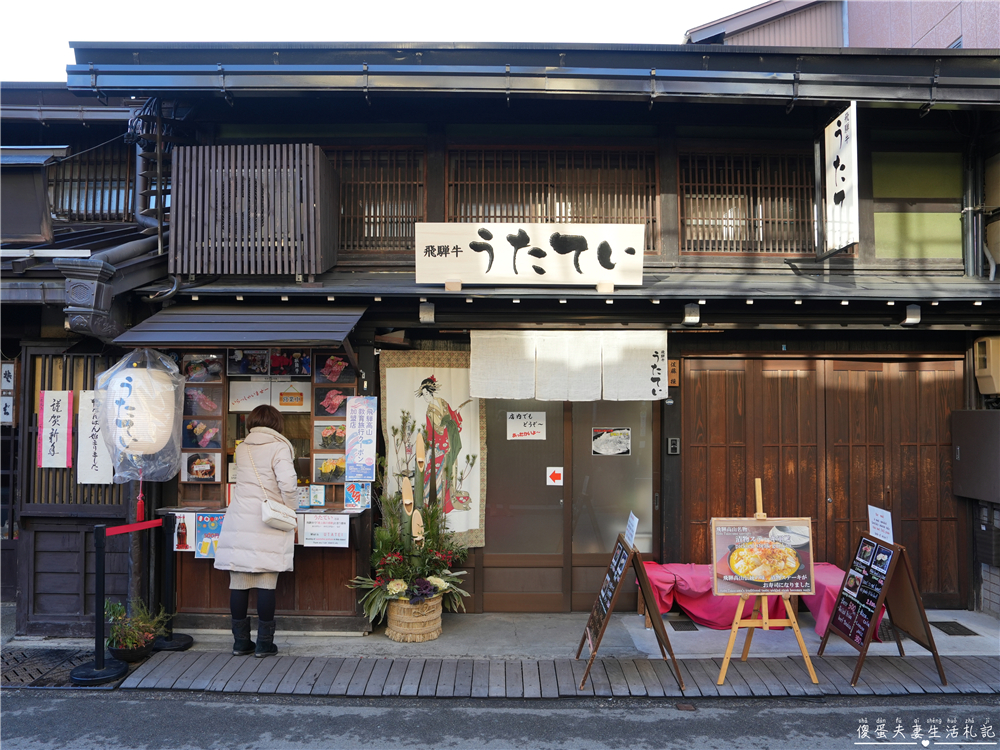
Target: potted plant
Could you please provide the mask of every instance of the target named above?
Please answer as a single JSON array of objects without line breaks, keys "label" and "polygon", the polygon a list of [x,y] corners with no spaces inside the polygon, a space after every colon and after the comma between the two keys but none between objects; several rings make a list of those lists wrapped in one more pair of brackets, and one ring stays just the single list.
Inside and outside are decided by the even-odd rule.
[{"label": "potted plant", "polygon": [[125,605],[120,602],[107,601],[105,607],[105,616],[110,625],[107,640],[108,649],[112,657],[121,661],[132,662],[140,660],[151,652],[156,637],[166,633],[165,626],[170,617],[161,605],[159,613],[155,617],[141,600],[133,599],[129,602],[130,616],[126,610]]},{"label": "potted plant", "polygon": [[[453,572],[452,566],[463,563],[467,554],[466,548],[456,543],[446,527],[446,518],[441,503],[431,501],[415,504],[409,479],[401,477],[402,491],[376,501],[382,511],[382,523],[374,531],[372,560],[373,577],[358,576],[348,584],[353,588],[366,590],[361,601],[365,614],[373,624],[387,616],[386,636],[399,642],[421,642],[435,639],[441,634],[441,610],[457,611],[465,609],[463,599],[468,594],[458,586],[465,571]],[[384,461],[380,461],[380,467],[384,473]],[[418,470],[417,481],[423,481]]]}]

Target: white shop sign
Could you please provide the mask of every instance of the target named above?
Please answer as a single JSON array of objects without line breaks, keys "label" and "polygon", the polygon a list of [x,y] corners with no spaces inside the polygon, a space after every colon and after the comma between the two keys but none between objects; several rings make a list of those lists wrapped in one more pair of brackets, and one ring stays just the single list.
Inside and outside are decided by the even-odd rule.
[{"label": "white shop sign", "polygon": [[344,548],[348,547],[349,529],[349,517],[345,515],[303,514],[303,545],[307,547],[339,547]]},{"label": "white shop sign", "polygon": [[825,185],[825,207],[826,219],[824,228],[827,252],[840,249],[859,242],[858,163],[857,116],[856,102],[852,102],[824,131]]},{"label": "white shop sign", "polygon": [[642,286],[645,226],[641,224],[481,223],[417,223],[415,240],[416,282],[420,284],[515,284],[524,286],[597,285]]},{"label": "white shop sign", "polygon": [[507,440],[546,440],[546,412],[507,412]]}]

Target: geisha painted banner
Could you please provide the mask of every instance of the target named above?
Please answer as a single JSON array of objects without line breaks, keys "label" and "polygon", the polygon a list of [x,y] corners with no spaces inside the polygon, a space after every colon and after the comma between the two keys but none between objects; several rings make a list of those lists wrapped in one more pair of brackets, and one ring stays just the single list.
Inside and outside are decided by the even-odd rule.
[{"label": "geisha painted banner", "polygon": [[485,544],[484,530],[486,485],[485,454],[485,403],[469,396],[469,352],[409,352],[383,351],[380,357],[381,380],[384,385],[381,416],[387,456],[387,491],[393,493],[400,490],[400,479],[405,476],[413,482],[417,471],[417,435],[425,435],[426,462],[429,466],[433,457],[434,488],[432,494],[431,471],[426,470],[422,496],[428,498],[434,495],[443,505],[448,521],[448,529],[456,533],[456,540],[469,547],[479,547]]}]

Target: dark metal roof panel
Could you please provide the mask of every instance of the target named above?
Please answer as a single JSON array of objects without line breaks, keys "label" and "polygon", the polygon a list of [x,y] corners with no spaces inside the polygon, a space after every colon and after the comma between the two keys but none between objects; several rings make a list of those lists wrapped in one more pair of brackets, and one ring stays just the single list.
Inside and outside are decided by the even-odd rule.
[{"label": "dark metal roof panel", "polygon": [[197,344],[246,347],[251,346],[292,345],[338,346],[351,332],[365,311],[365,307],[310,306],[292,307],[251,305],[177,305],[162,310],[115,339],[116,344],[134,346]]}]

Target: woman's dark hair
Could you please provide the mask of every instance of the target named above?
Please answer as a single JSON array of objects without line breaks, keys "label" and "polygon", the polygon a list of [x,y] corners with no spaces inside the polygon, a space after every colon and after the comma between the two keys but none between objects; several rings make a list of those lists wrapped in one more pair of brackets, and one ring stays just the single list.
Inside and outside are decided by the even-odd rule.
[{"label": "woman's dark hair", "polygon": [[433,375],[423,380],[415,393],[417,397],[422,396],[425,392],[434,395],[439,388],[436,379]]},{"label": "woman's dark hair", "polygon": [[248,431],[256,427],[265,427],[279,432],[283,432],[283,416],[275,407],[268,405],[260,405],[253,410],[247,417],[245,425]]}]

